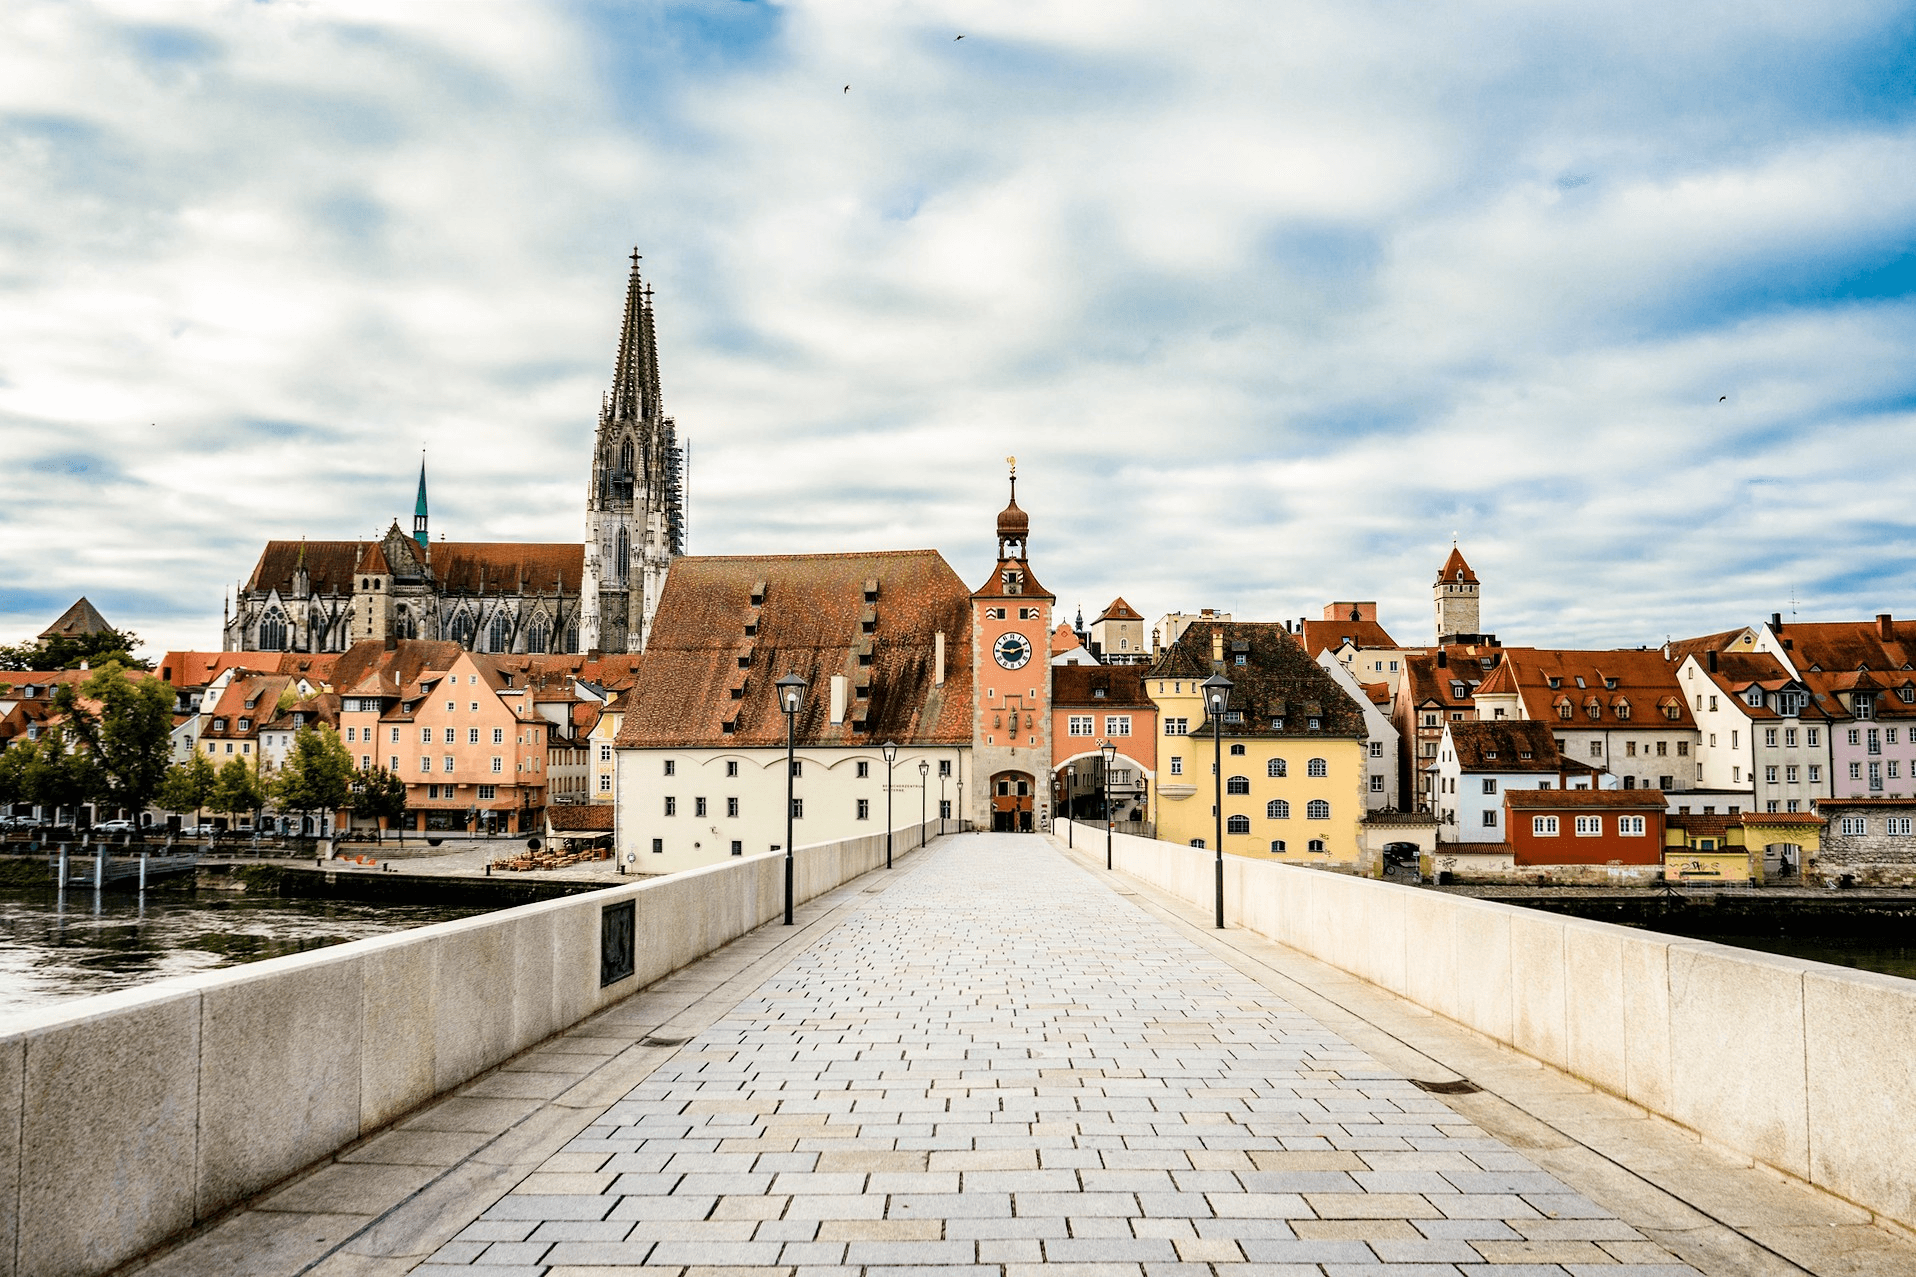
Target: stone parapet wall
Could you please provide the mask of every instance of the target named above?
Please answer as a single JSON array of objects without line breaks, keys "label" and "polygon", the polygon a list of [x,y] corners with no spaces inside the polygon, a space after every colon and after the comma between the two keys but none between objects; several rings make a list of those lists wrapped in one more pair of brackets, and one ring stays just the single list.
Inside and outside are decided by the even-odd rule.
[{"label": "stone parapet wall", "polygon": [[[783,907],[783,856],[766,853],[665,877],[61,1004],[0,1027],[0,1277],[85,1277],[110,1271],[459,1085],[781,915]],[[797,850],[794,898],[806,901],[885,864],[883,832]],[[629,901],[635,910],[636,971],[601,988],[602,913]],[[934,821],[895,834],[899,853],[938,829]]]},{"label": "stone parapet wall", "polygon": [[[1916,1034],[1916,981],[1344,875],[1228,855],[1225,859],[1226,919],[1417,1003],[1696,1132],[1705,1138],[1911,1229],[1916,1224],[1916,1073],[1906,1066]],[[1210,912],[1215,864],[1210,851],[1120,835],[1115,840],[1115,868]]]}]

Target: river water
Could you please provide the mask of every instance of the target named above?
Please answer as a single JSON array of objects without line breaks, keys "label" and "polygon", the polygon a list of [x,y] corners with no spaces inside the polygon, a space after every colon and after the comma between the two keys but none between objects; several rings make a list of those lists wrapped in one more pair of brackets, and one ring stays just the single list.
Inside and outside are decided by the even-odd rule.
[{"label": "river water", "polygon": [[40,891],[0,893],[0,1019],[61,1001],[153,983],[158,980],[319,948],[395,931],[489,912],[482,908],[293,899],[212,891],[151,893],[143,903],[135,893],[108,891],[97,897],[83,890],[64,897]]}]

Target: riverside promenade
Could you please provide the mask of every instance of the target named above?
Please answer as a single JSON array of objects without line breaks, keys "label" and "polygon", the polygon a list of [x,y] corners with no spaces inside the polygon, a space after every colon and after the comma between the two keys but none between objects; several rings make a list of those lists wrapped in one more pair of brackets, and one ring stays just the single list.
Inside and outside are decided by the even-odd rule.
[{"label": "riverside promenade", "polygon": [[1916,1246],[1834,1199],[1744,1165],[1561,1074],[1249,932],[1211,933],[1195,911],[1072,855],[1048,836],[978,835],[949,838],[807,904],[797,928],[765,927],[486,1075],[135,1269],[152,1277],[186,1273],[574,1277],[623,1273],[1035,1277],[1041,1265],[1075,1277],[1323,1277],[1349,1273],[1420,1275],[1916,1273]]}]

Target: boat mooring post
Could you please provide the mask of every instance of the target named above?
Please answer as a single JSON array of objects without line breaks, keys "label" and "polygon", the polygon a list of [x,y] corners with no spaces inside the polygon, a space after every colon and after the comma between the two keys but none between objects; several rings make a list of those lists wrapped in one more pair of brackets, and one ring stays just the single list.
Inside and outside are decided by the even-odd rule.
[{"label": "boat mooring post", "polygon": [[146,888],[147,880],[148,852],[142,851],[140,856],[138,889],[142,896]]}]

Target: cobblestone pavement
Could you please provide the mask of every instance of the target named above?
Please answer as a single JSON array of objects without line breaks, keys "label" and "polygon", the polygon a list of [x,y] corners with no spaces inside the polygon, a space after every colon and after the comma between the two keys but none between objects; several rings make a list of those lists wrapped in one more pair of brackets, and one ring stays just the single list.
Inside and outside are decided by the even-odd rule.
[{"label": "cobblestone pavement", "polygon": [[665,1064],[415,1272],[576,1277],[631,1271],[811,1275],[1036,1277],[1041,1263],[1064,1277],[1280,1277],[1335,1274],[1687,1275],[1695,1271],[1461,1116],[1149,916],[1035,836],[987,835],[944,841]]}]

